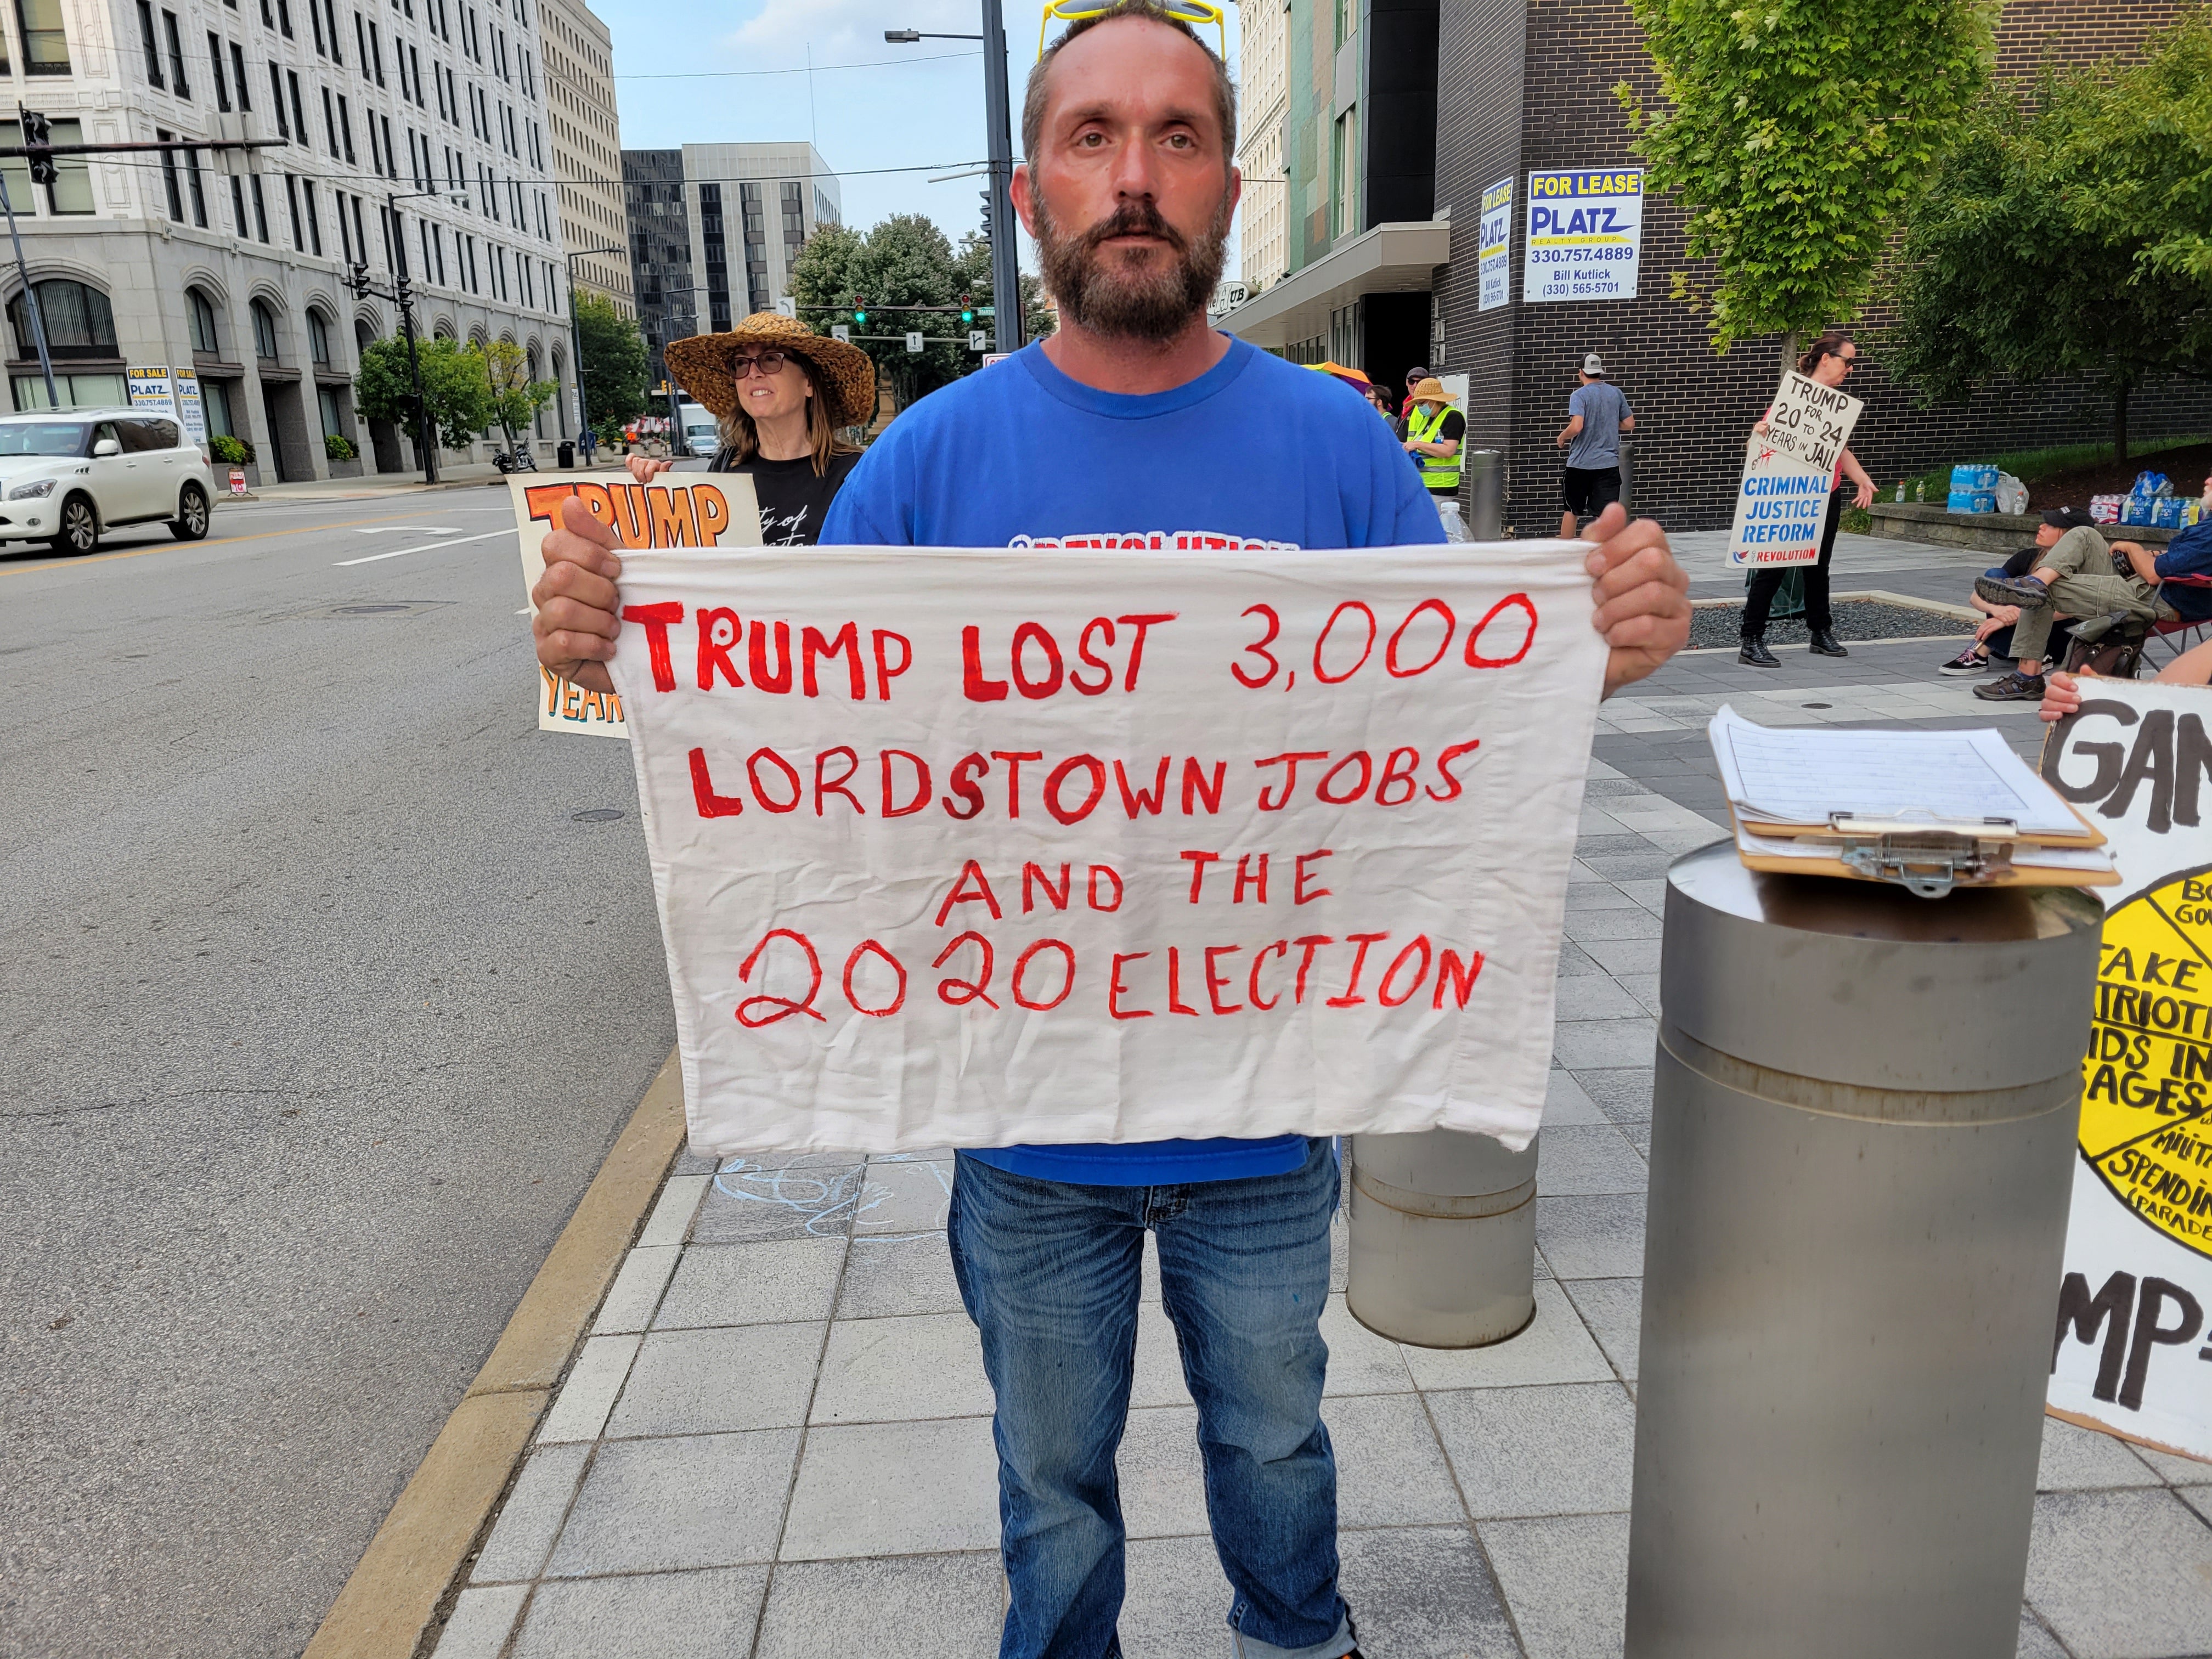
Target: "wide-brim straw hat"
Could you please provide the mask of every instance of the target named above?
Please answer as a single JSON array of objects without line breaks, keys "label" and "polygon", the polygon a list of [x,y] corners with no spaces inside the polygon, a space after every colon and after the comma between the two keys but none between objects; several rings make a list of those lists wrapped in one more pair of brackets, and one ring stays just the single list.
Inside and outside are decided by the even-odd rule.
[{"label": "wide-brim straw hat", "polygon": [[1437,379],[1431,377],[1421,380],[1414,387],[1410,395],[1414,402],[1434,402],[1443,404],[1453,404],[1458,401],[1456,395],[1449,392]]},{"label": "wide-brim straw hat", "polygon": [[834,428],[860,424],[873,419],[877,407],[874,364],[867,354],[850,343],[819,336],[802,322],[775,313],[753,313],[729,331],[692,337],[667,344],[663,355],[672,378],[700,404],[725,421],[737,413],[738,394],[731,364],[742,348],[773,348],[805,362]]}]

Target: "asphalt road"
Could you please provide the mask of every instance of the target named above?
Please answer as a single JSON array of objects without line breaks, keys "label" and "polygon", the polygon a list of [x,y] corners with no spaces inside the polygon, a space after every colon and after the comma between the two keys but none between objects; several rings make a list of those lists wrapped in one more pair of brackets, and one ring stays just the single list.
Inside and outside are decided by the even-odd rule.
[{"label": "asphalt road", "polygon": [[471,1378],[674,1037],[627,744],[538,730],[519,559],[504,492],[483,488],[342,503],[224,506],[206,543],[178,544],[162,527],[121,531],[93,557],[0,556],[0,680],[8,690],[0,781],[8,831],[0,898],[0,1655],[285,1656],[304,1646],[400,1488]]}]

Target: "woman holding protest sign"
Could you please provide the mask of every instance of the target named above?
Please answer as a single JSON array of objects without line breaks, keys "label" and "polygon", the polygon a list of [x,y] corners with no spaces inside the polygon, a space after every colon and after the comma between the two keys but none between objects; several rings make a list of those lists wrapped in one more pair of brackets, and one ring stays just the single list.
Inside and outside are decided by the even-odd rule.
[{"label": "woman holding protest sign", "polygon": [[[1778,589],[1791,568],[1803,572],[1804,611],[1812,653],[1840,658],[1849,653],[1833,635],[1829,594],[1830,561],[1842,511],[1846,478],[1856,489],[1853,505],[1863,509],[1874,500],[1874,483],[1847,447],[1839,455],[1828,502],[1817,562],[1811,566],[1761,568],[1750,574],[1741,628],[1740,663],[1768,669],[1782,665],[1764,641],[1769,614]],[[1840,334],[1829,331],[1819,337],[1798,360],[1797,371],[1826,387],[1839,387],[1852,370],[1857,356],[1855,343]],[[1765,434],[1771,405],[1753,429],[1755,435]]]},{"label": "woman holding protest sign", "polygon": [[[836,437],[838,429],[872,419],[876,402],[873,364],[865,352],[846,342],[822,337],[799,321],[769,312],[749,316],[734,329],[671,343],[664,352],[670,374],[696,401],[717,416],[723,442],[708,470],[751,477],[766,545],[814,545],[832,501],[861,453]],[[673,467],[673,460],[632,455],[626,465],[641,483]]]}]

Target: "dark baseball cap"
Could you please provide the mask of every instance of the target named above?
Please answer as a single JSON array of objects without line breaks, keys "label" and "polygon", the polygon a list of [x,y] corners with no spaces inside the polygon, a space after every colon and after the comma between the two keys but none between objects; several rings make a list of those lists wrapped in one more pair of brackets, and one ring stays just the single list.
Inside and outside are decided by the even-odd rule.
[{"label": "dark baseball cap", "polygon": [[2089,514],[2079,507],[2069,506],[2045,510],[2041,515],[2042,522],[2045,525],[2063,529],[2088,526],[2094,523]]}]

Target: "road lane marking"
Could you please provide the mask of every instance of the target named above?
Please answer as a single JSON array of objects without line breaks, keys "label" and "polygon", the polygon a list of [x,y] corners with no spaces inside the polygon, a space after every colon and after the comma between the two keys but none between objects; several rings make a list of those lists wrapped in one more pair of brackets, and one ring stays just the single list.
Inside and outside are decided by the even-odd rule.
[{"label": "road lane marking", "polygon": [[[333,523],[222,537],[209,537],[196,542],[160,541],[112,551],[46,561],[35,564],[0,563],[0,574],[21,574],[45,570],[70,569],[93,563],[145,556],[152,553],[208,548],[257,539],[311,535],[356,527],[350,523]],[[5,559],[5,544],[0,544],[0,559]],[[410,515],[399,514],[393,518],[403,520]]]},{"label": "road lane marking", "polygon": [[517,531],[510,527],[465,537],[363,556],[334,562],[333,568],[343,568],[385,560],[426,550],[431,550],[501,536],[515,534]]}]

